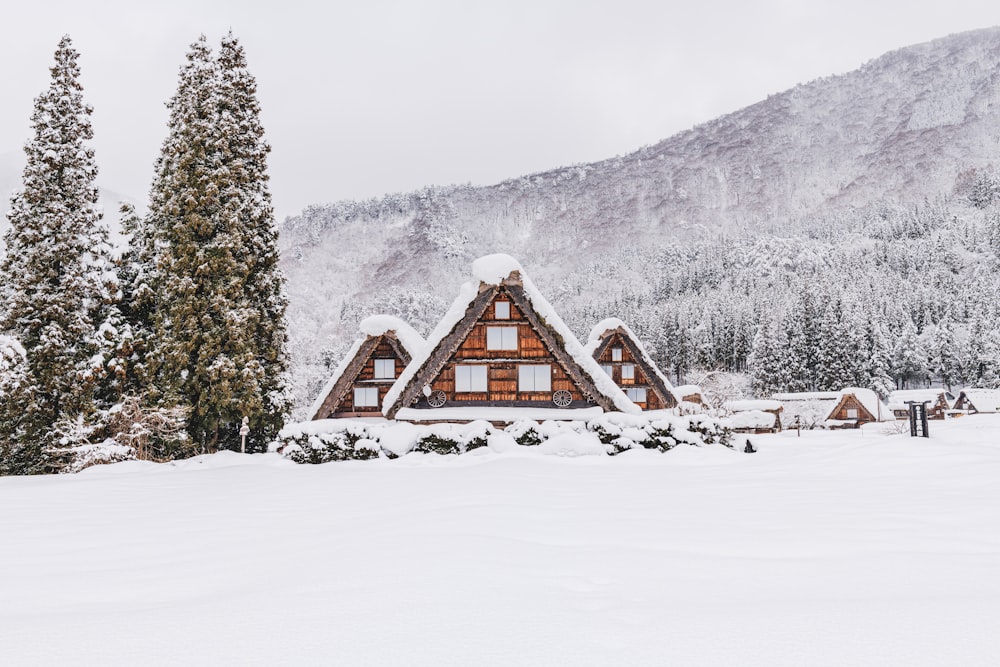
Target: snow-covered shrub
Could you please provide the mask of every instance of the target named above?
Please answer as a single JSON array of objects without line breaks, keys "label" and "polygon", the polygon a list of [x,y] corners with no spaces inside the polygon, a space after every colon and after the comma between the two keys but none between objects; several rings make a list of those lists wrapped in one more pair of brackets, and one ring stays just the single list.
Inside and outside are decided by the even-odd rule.
[{"label": "snow-covered shrub", "polygon": [[432,432],[424,435],[419,438],[416,445],[413,450],[417,452],[444,454],[458,454],[462,452],[462,446],[459,440],[451,436],[436,432]]},{"label": "snow-covered shrub", "polygon": [[279,433],[279,442],[283,443],[282,451],[286,457],[298,463],[309,463],[314,464],[348,460],[366,460],[380,457],[382,450],[378,443],[377,435],[371,434],[365,425],[357,422],[343,421],[343,428],[320,433],[312,433],[305,429],[290,433]]},{"label": "snow-covered shrub", "polygon": [[136,459],[136,450],[129,446],[121,444],[110,438],[101,439],[99,434],[106,429],[106,424],[100,420],[100,415],[94,419],[87,419],[82,415],[58,420],[52,427],[52,434],[55,440],[53,445],[45,448],[44,453],[59,472],[74,473],[94,465],[120,462]]},{"label": "snow-covered shrub", "polygon": [[545,439],[539,429],[538,423],[531,420],[523,420],[512,423],[504,430],[511,435],[518,444],[522,446],[536,446],[542,443]]},{"label": "snow-covered shrub", "polygon": [[703,415],[692,415],[685,418],[688,422],[687,431],[697,434],[701,437],[701,441],[705,444],[711,444],[718,443],[730,448],[732,448],[732,430],[723,425],[719,420]]},{"label": "snow-covered shrub", "polygon": [[428,427],[428,431],[418,438],[413,451],[442,454],[461,454],[487,445],[489,435],[493,432],[493,427],[486,421],[477,421],[464,425],[440,424]]}]

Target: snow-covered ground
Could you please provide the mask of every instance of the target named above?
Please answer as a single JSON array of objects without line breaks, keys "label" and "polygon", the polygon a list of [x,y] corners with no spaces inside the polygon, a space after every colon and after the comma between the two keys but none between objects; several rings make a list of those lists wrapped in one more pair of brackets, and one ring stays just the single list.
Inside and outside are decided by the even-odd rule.
[{"label": "snow-covered ground", "polygon": [[752,456],[717,446],[570,458],[525,451],[496,454],[484,448],[459,457],[415,454],[398,459],[300,466],[271,455],[220,454],[167,465],[125,463],[61,477],[0,479],[0,665],[303,665],[996,665],[1000,642],[1000,416],[984,415],[932,423],[930,441],[885,433],[885,425],[856,431],[751,436],[760,451]]}]

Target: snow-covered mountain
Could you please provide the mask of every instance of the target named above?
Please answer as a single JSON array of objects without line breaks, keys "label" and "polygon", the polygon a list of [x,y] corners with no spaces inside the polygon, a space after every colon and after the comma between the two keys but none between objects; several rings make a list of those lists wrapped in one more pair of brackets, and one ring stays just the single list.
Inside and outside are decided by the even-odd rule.
[{"label": "snow-covered mountain", "polygon": [[486,187],[460,186],[437,187],[360,202],[350,201],[312,207],[285,221],[282,231],[283,263],[289,279],[293,348],[298,355],[314,356],[320,348],[354,335],[352,309],[373,310],[386,301],[423,295],[411,308],[414,318],[434,317],[434,298],[449,299],[473,258],[493,251],[517,256],[541,286],[555,288],[578,267],[616,257],[617,269],[605,279],[619,283],[635,282],[640,268],[630,249],[764,234],[807,237],[820,229],[826,239],[839,214],[882,201],[906,206],[961,190],[978,174],[991,173],[1000,155],[1000,27],[950,36],[888,53],[852,72],[807,83],[622,157],[529,175]]}]

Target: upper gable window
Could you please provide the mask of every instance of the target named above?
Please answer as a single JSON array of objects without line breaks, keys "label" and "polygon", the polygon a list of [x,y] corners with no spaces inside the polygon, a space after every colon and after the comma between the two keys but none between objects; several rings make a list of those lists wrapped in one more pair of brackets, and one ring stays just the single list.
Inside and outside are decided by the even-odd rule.
[{"label": "upper gable window", "polygon": [[515,325],[511,327],[487,327],[487,331],[486,350],[507,350],[516,351],[518,348],[518,329]]},{"label": "upper gable window", "polygon": [[623,351],[621,347],[613,347],[611,350],[611,355],[612,361],[622,361],[623,356]]},{"label": "upper gable window", "polygon": [[858,410],[855,408],[848,408],[846,412],[847,414],[847,418],[850,419],[858,419]]},{"label": "upper gable window", "polygon": [[493,304],[495,309],[494,314],[495,319],[502,320],[510,319],[510,303],[506,301],[498,301]]},{"label": "upper gable window", "polygon": [[396,377],[395,364],[395,359],[374,359],[374,379],[391,379]]}]

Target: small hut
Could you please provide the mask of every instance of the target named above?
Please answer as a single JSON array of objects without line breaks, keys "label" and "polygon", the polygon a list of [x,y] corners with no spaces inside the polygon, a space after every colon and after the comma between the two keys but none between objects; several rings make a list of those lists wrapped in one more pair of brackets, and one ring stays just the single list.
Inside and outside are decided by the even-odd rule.
[{"label": "small hut", "polygon": [[705,412],[711,408],[704,396],[703,390],[700,385],[689,384],[676,386],[673,390],[674,395],[679,399],[679,409],[682,414],[695,414]]},{"label": "small hut", "polygon": [[582,419],[608,411],[636,413],[641,411],[600,368],[513,258],[506,255],[489,255],[473,262],[474,281],[464,284],[457,299],[430,336],[427,343],[388,392],[383,412],[387,418],[415,422],[464,422],[482,419],[498,424],[519,420]]},{"label": "small hut", "polygon": [[386,393],[414,356],[422,349],[424,342],[420,335],[408,325],[397,318],[385,315],[379,315],[364,319],[359,327],[364,336],[355,341],[321,392],[311,410],[312,419],[341,418],[382,418],[382,408]]},{"label": "small hut", "polygon": [[857,428],[866,423],[876,422],[895,421],[895,416],[871,389],[853,387],[846,388],[839,392],[837,402],[828,415],[825,424],[830,428]]},{"label": "small hut", "polygon": [[726,402],[724,407],[730,414],[729,418],[735,431],[747,433],[773,433],[781,431],[782,427],[781,414],[783,410],[782,404],[776,400],[760,399],[762,400],[735,400]]},{"label": "small hut", "polygon": [[887,398],[887,404],[897,420],[909,420],[909,402],[928,403],[927,410],[927,419],[941,420],[945,419],[946,414],[950,409],[955,397],[942,388],[933,388],[929,389],[899,390],[891,392]]},{"label": "small hut", "polygon": [[782,404],[781,422],[784,428],[793,428],[797,426],[802,428],[811,429],[822,426],[835,405],[840,398],[840,392],[787,392],[773,395],[772,398]]},{"label": "small hut", "polygon": [[953,410],[967,414],[992,414],[1000,412],[1000,389],[965,388],[961,391],[954,403]]},{"label": "small hut", "polygon": [[592,329],[585,348],[598,363],[603,371],[615,381],[631,400],[644,410],[656,410],[676,407],[679,402],[669,381],[658,368],[634,332],[619,319],[609,318],[600,322]]}]

